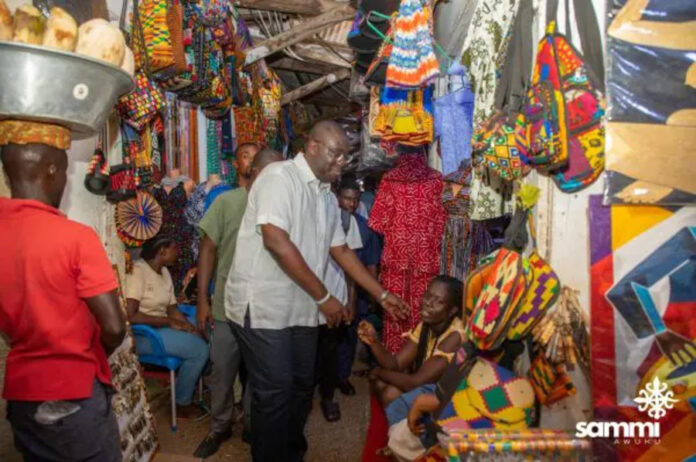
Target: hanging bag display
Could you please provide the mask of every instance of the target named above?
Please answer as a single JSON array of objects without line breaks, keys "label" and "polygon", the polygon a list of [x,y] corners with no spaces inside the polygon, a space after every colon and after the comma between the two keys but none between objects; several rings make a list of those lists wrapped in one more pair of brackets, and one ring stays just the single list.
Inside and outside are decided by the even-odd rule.
[{"label": "hanging bag display", "polygon": [[[141,28],[139,13],[138,0],[134,0],[133,23],[131,27],[131,46],[138,59],[139,69],[134,76],[135,88],[129,93],[121,97],[116,106],[122,119],[137,130],[142,131],[148,123],[150,123],[159,112],[163,111],[166,106],[166,101],[164,95],[157,85],[149,77],[149,60]],[[124,29],[125,14],[121,19],[121,28]]]},{"label": "hanging bag display", "polygon": [[514,181],[524,176],[529,170],[523,163],[523,159],[527,157],[528,145],[526,120],[521,112],[524,96],[529,84],[532,61],[531,50],[528,45],[531,41],[531,30],[533,19],[532,0],[528,0],[520,4],[512,31],[513,36],[503,72],[503,77],[498,88],[502,96],[498,102],[500,108],[475,131],[472,138],[472,156],[474,163],[487,171],[483,178],[489,179],[491,174],[495,174],[505,181]]},{"label": "hanging bag display", "polygon": [[466,325],[467,335],[470,340],[479,350],[493,350],[499,347],[506,338],[509,327],[516,314],[520,302],[528,290],[529,266],[521,254],[527,242],[526,223],[527,211],[520,208],[515,213],[511,223],[505,233],[505,242],[497,254],[490,270],[483,282],[481,290]]},{"label": "hanging bag display", "polygon": [[531,211],[528,211],[528,223],[533,245],[533,249],[528,259],[530,269],[529,288],[521,301],[507,333],[507,338],[512,341],[524,339],[541,320],[558,299],[560,294],[560,280],[553,269],[539,254],[537,246],[536,232]]},{"label": "hanging bag display", "polygon": [[[555,18],[558,8],[558,0],[549,0],[547,7],[547,30],[539,45],[531,87],[528,92],[524,113],[528,124],[529,151],[527,155],[527,162],[539,169],[553,174],[553,179],[563,192],[575,192],[592,183],[604,168],[604,124],[603,119],[605,103],[601,93],[602,83],[596,76],[595,72],[604,72],[600,63],[590,64],[573,46],[570,39],[557,31]],[[580,1],[574,0],[574,6],[584,51],[601,47],[598,33],[593,9]],[[566,0],[566,12],[570,1]],[[569,23],[565,30],[571,31]]]}]

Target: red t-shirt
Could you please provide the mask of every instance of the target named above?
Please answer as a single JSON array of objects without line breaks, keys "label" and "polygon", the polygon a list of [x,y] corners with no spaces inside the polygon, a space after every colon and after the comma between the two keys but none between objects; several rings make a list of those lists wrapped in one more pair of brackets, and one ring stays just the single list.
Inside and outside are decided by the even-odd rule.
[{"label": "red t-shirt", "polygon": [[0,330],[8,336],[11,348],[7,358],[3,396],[6,400],[31,401],[82,399],[91,396],[94,378],[110,386],[111,374],[105,351],[100,341],[100,328],[84,300],[116,289],[118,285],[111,264],[97,235],[91,228],[69,220],[59,210],[37,201],[0,198]]}]

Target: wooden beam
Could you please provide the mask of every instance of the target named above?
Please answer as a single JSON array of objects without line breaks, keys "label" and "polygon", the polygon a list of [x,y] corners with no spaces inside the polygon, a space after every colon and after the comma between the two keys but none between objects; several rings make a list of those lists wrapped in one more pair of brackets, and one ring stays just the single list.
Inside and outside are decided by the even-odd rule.
[{"label": "wooden beam", "polygon": [[303,44],[299,44],[292,48],[298,56],[304,59],[334,65],[343,68],[350,69],[352,66],[349,61],[353,56],[347,57],[348,61],[342,59],[327,50],[317,45]]},{"label": "wooden beam", "polygon": [[287,57],[270,63],[270,66],[275,69],[297,72],[317,74],[328,74],[336,71],[341,68],[328,63],[314,61],[300,61]]},{"label": "wooden beam", "polygon": [[246,57],[245,64],[248,65],[253,63],[285,48],[310,38],[330,26],[337,23],[353,17],[356,11],[348,4],[344,4],[335,7],[328,11],[305,21],[291,29],[269,38],[249,49],[246,53]]},{"label": "wooden beam", "polygon": [[319,0],[237,0],[233,3],[239,8],[243,8],[256,9],[298,14],[315,15],[325,10],[327,2]]},{"label": "wooden beam", "polygon": [[350,71],[346,69],[342,69],[334,73],[328,74],[309,83],[293,90],[283,96],[280,104],[285,105],[293,101],[298,100],[306,96],[322,89],[336,82],[346,79],[350,77]]},{"label": "wooden beam", "polygon": [[352,102],[338,95],[337,94],[335,98],[315,96],[301,101],[305,104],[310,104],[322,107],[334,107],[338,106],[347,105]]}]

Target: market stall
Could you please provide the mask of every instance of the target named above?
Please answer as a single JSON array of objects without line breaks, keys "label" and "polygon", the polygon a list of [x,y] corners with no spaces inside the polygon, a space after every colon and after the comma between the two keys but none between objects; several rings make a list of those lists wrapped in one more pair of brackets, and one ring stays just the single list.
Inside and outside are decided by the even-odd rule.
[{"label": "market stall", "polygon": [[[338,119],[351,140],[352,154],[344,173],[360,178],[380,177],[367,222],[383,239],[379,282],[412,308],[406,320],[383,317],[382,342],[392,354],[402,349],[406,334],[421,322],[421,301],[430,280],[442,273],[464,281],[463,317],[468,344],[438,384],[439,407],[430,414],[429,439],[420,441],[404,425],[395,437],[374,405],[362,460],[385,460],[389,451],[405,460],[649,460],[687,460],[696,454],[696,285],[695,142],[696,8],[688,2],[644,0],[449,0],[360,0],[356,2],[261,0],[117,0],[84,2],[34,1],[35,6],[0,0],[0,123],[12,118],[54,123],[72,131],[73,146],[66,213],[96,228],[119,274],[126,275],[143,242],[161,233],[174,236],[181,256],[170,269],[179,302],[193,302],[199,237],[195,227],[219,192],[239,186],[237,148],[247,143],[276,149],[289,159],[302,150],[305,135],[316,120]],[[147,460],[158,445],[131,338],[112,358],[125,460]],[[660,423],[658,435],[624,432],[619,425]],[[70,102],[61,111],[37,103],[54,97]],[[30,80],[36,99],[8,98],[25,92]],[[657,393],[671,400],[645,405]]]}]

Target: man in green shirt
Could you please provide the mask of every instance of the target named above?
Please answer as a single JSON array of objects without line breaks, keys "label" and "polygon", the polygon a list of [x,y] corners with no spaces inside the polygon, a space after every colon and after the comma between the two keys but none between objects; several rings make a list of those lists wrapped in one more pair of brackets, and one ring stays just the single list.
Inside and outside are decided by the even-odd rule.
[{"label": "man in green shirt", "polygon": [[241,358],[239,348],[225,316],[224,291],[226,281],[234,256],[238,231],[246,208],[248,191],[261,170],[270,163],[284,160],[279,152],[269,149],[264,149],[255,153],[251,167],[251,179],[247,185],[220,195],[212,204],[198,225],[201,236],[197,278],[198,294],[207,294],[211,278],[216,275],[211,309],[208,297],[199,295],[197,310],[197,324],[203,335],[208,335],[208,328],[212,329],[210,344],[210,357],[212,368],[209,383],[211,391],[211,430],[193,454],[197,457],[206,458],[217,452],[221,443],[230,437],[234,414],[234,384],[239,368]]}]

